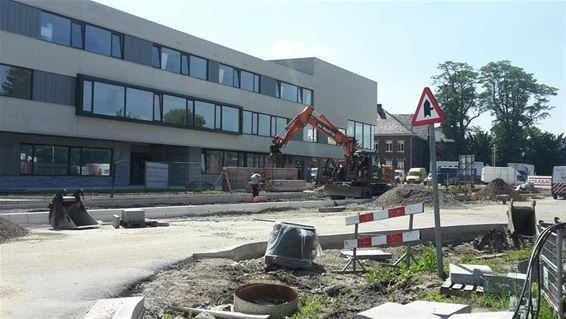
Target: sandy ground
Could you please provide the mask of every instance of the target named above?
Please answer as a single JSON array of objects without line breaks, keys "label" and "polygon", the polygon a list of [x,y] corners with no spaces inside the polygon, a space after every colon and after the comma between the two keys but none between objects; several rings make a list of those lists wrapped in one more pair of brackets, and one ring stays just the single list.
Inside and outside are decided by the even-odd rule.
[{"label": "sandy ground", "polygon": [[[137,229],[114,229],[108,225],[99,229],[76,231],[51,231],[48,226],[32,228],[30,236],[0,244],[0,318],[82,318],[97,299],[113,297],[133,282],[148,276],[165,266],[188,257],[194,253],[225,249],[249,242],[266,240],[272,227],[272,223],[255,221],[254,218],[268,219],[314,225],[320,234],[348,233],[352,231],[351,227],[344,226],[344,217],[352,213],[319,213],[313,209],[258,214],[200,217],[169,220],[172,224],[168,227]],[[506,221],[506,205],[475,205],[453,210],[441,209],[442,226],[502,222]],[[545,199],[537,201],[537,219],[551,220],[555,215],[566,219],[563,206],[566,202]],[[407,216],[373,223],[361,224],[360,231],[400,228],[407,226]],[[427,208],[425,213],[415,216],[415,228],[434,226],[432,210]]]}]

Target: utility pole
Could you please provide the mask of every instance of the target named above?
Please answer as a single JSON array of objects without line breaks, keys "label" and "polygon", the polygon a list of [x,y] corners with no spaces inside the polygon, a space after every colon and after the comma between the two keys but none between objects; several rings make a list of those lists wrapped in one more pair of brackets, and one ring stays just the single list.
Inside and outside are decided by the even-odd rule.
[{"label": "utility pole", "polygon": [[492,157],[492,166],[495,167],[495,161],[496,151],[495,144],[493,144],[492,151],[493,149],[492,154],[493,152]]}]

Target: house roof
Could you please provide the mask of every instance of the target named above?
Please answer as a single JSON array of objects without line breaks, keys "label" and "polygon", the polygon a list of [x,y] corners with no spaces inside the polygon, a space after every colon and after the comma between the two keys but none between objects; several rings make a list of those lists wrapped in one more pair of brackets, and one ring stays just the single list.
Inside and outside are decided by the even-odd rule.
[{"label": "house roof", "polygon": [[[383,113],[379,113],[375,129],[375,135],[380,136],[414,136],[426,140],[428,139],[428,125],[416,126],[411,125],[413,114],[392,114],[382,109]],[[435,138],[436,142],[454,142],[453,140],[447,139],[442,132],[440,126],[435,129]]]}]

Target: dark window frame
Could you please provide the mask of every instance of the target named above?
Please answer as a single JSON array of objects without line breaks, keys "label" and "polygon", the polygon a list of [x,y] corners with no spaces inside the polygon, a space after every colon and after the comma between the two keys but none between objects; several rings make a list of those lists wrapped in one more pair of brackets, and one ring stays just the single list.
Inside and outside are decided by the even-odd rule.
[{"label": "dark window frame", "polygon": [[[21,154],[21,150],[22,146],[32,146],[32,161],[31,174],[22,174],[18,169],[18,176],[46,176],[50,177],[57,176],[69,176],[80,177],[103,178],[107,178],[111,177],[114,173],[113,167],[114,159],[114,149],[106,147],[88,147],[68,145],[56,144],[27,143],[20,143],[19,155]],[[36,146],[64,147],[67,148],[67,171],[65,175],[58,175],[34,174],[35,168],[35,152]],[[83,153],[83,149],[110,150],[110,162],[109,175],[82,175]],[[80,157],[81,163],[81,168],[78,175],[74,174],[71,174],[70,170],[71,166],[71,151],[73,148],[77,149],[81,149],[81,153]]]},{"label": "dark window frame", "polygon": [[[239,132],[228,131],[224,131],[220,129],[213,129],[197,127],[194,127],[194,102],[197,101],[214,104],[216,112],[216,105],[231,107],[239,110],[240,118],[240,123],[241,121],[243,107],[229,103],[224,103],[182,94],[181,94],[129,84],[117,81],[109,80],[82,74],[77,74],[76,97],[76,115],[123,121],[141,123],[154,125],[190,129],[236,135],[241,135],[241,123]],[[160,95],[161,122],[135,119],[123,117],[110,116],[84,111],[82,110],[83,94],[83,85],[84,81],[91,81],[94,88],[94,82],[96,82],[124,87],[124,93],[126,88],[130,88],[148,91]],[[188,101],[193,101],[193,126],[183,125],[179,125],[171,123],[167,123],[163,122],[163,94],[185,99]],[[91,96],[91,110],[93,110],[94,91],[93,89]],[[124,98],[124,114],[126,114],[126,103]],[[216,113],[215,114],[215,124],[216,122]]]}]

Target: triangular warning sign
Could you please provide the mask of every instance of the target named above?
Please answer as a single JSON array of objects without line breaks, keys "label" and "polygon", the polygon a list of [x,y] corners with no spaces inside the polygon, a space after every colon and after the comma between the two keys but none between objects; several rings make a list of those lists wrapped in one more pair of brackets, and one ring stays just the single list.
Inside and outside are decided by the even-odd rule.
[{"label": "triangular warning sign", "polygon": [[438,104],[431,91],[428,87],[425,87],[422,93],[415,113],[412,120],[412,125],[415,126],[424,125],[443,122],[445,120],[445,116]]}]

